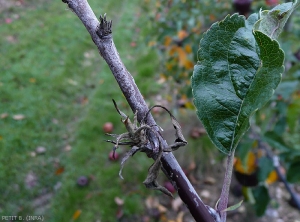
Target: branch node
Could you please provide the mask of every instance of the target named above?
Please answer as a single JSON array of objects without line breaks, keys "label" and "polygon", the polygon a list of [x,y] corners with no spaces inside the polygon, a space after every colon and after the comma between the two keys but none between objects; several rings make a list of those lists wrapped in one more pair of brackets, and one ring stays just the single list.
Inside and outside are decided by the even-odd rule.
[{"label": "branch node", "polygon": [[214,220],[214,222],[220,222],[222,221],[219,213],[218,212],[218,211],[207,205],[205,205],[209,213],[212,217]]},{"label": "branch node", "polygon": [[96,32],[97,34],[101,39],[111,34],[112,32],[112,19],[111,21],[107,21],[106,18],[106,12],[102,18],[101,14],[99,18],[100,19],[100,23],[97,27]]}]

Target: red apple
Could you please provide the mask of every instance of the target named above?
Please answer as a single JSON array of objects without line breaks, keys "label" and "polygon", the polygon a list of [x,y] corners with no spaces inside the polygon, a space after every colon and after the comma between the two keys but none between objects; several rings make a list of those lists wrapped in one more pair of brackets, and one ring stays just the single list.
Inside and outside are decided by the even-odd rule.
[{"label": "red apple", "polygon": [[119,154],[116,152],[112,150],[111,152],[110,150],[109,156],[109,160],[113,161],[117,161],[119,158]]},{"label": "red apple", "polygon": [[105,123],[104,123],[103,127],[103,131],[106,133],[111,133],[113,130],[113,124],[111,122],[107,122]]}]

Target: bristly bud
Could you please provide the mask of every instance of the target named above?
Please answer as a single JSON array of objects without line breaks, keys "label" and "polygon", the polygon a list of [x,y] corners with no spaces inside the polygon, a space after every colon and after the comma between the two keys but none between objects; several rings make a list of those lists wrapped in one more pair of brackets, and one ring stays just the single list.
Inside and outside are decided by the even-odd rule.
[{"label": "bristly bud", "polygon": [[107,36],[112,33],[112,19],[111,21],[107,21],[106,18],[106,13],[105,13],[102,18],[102,16],[101,14],[99,18],[100,22],[100,23],[97,28],[96,32],[99,37],[102,38],[106,36]]}]

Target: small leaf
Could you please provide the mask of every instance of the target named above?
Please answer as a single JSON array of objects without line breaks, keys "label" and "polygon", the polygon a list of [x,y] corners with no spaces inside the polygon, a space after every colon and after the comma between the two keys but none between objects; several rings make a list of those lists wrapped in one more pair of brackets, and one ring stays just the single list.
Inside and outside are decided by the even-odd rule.
[{"label": "small leaf", "polygon": [[241,162],[243,166],[246,166],[247,164],[249,153],[251,149],[257,147],[257,143],[256,139],[255,141],[248,139],[245,138],[245,140],[241,141],[238,146],[236,152],[236,156]]},{"label": "small leaf", "polygon": [[155,46],[157,43],[154,41],[150,41],[149,43],[148,41],[148,46],[151,47]]},{"label": "small leaf", "polygon": [[281,152],[280,155],[280,160],[281,160],[287,163],[289,162],[290,163],[296,158],[300,158],[300,150],[295,149],[291,149],[291,150],[285,152]]},{"label": "small leaf", "polygon": [[45,153],[47,149],[46,148],[42,146],[38,146],[35,151],[36,151],[37,154],[41,154]]},{"label": "small leaf", "polygon": [[172,209],[177,212],[183,204],[183,202],[181,198],[180,197],[176,197],[176,198],[172,200],[171,205],[172,205]]},{"label": "small leaf", "polygon": [[293,132],[294,132],[299,121],[300,115],[300,111],[299,113],[300,107],[300,97],[298,97],[290,104],[289,105],[287,109],[287,121],[289,128],[290,131]]},{"label": "small leaf", "polygon": [[[176,221],[177,222],[183,222],[183,218],[185,213],[186,212],[180,211],[177,216]],[[170,220],[170,222],[171,222],[171,221]]]},{"label": "small leaf", "polygon": [[77,220],[78,218],[81,214],[81,210],[79,209],[75,211],[72,217],[74,219],[72,220]]},{"label": "small leaf", "polygon": [[74,86],[77,86],[78,84],[78,82],[72,79],[67,79],[68,83]]},{"label": "small leaf", "polygon": [[188,70],[193,68],[194,67],[194,63],[187,59],[183,62],[185,63],[183,64],[186,70],[187,69]]},{"label": "small leaf", "polygon": [[59,175],[65,171],[63,170],[65,170],[63,166],[59,167],[55,172],[55,175]]},{"label": "small leaf", "polygon": [[127,151],[123,158],[122,157],[120,172],[119,170],[119,175],[121,179],[124,179],[122,175],[122,171],[124,167],[126,161],[137,152],[138,152],[140,148],[136,146],[134,146],[128,151]]},{"label": "small leaf", "polygon": [[249,202],[251,204],[255,204],[255,201],[252,190],[250,187],[243,186],[242,189],[242,193],[248,203]]},{"label": "small leaf", "polygon": [[285,143],[282,137],[277,134],[273,131],[267,131],[262,138],[265,141],[272,147],[277,149],[281,151],[288,151],[292,149],[287,145]]},{"label": "small leaf", "polygon": [[258,165],[259,165],[258,178],[259,181],[265,181],[268,177],[271,172],[272,172],[273,168],[273,161],[269,158],[265,157],[261,157],[259,160]]},{"label": "small leaf", "polygon": [[210,21],[215,21],[216,20],[216,16],[214,14],[210,14],[209,17]]},{"label": "small leaf", "polygon": [[299,89],[299,82],[297,81],[283,81],[278,87],[275,94],[278,96],[281,95],[284,100],[288,100],[291,96],[294,91],[298,89]]},{"label": "small leaf", "polygon": [[173,66],[173,63],[169,62],[167,63],[166,64],[166,68],[168,71],[172,70]]},{"label": "small leaf", "polygon": [[300,159],[298,158],[299,159],[295,159],[290,165],[287,172],[287,180],[292,183],[295,183],[300,182],[300,173],[299,175],[300,169]]},{"label": "small leaf", "polygon": [[277,172],[274,170],[272,171],[271,172],[268,176],[268,177],[265,182],[269,185],[275,182],[279,179]]},{"label": "small leaf", "polygon": [[264,213],[267,207],[270,200],[270,195],[269,197],[268,189],[264,186],[258,186],[260,187],[253,188],[252,192],[256,203],[255,203],[254,207],[256,211],[257,216],[262,216]]},{"label": "small leaf", "polygon": [[218,203],[219,205],[220,198],[219,198],[215,205],[215,209],[219,208],[218,207]]},{"label": "small leaf", "polygon": [[235,171],[239,172],[243,174],[250,175],[257,171],[257,159],[256,155],[252,152],[250,151],[247,156],[246,160],[246,164],[245,166],[239,158],[237,158],[235,163],[234,166]]},{"label": "small leaf", "polygon": [[277,120],[273,129],[276,134],[280,135],[284,132],[286,131],[286,124],[287,126],[286,116],[282,116],[284,115],[286,115],[286,111],[285,111],[280,114],[283,115],[277,119],[279,120]]},{"label": "small leaf", "polygon": [[22,120],[26,118],[25,115],[21,114],[17,114],[13,116],[13,119],[16,120]]},{"label": "small leaf", "polygon": [[188,43],[185,47],[185,51],[188,53],[191,53],[192,52],[192,48]]},{"label": "small leaf", "polygon": [[35,173],[31,171],[26,175],[25,180],[25,184],[28,189],[31,189],[37,186],[38,182],[38,179]]},{"label": "small leaf", "polygon": [[124,200],[118,197],[115,197],[114,200],[117,205],[120,206],[124,205]]},{"label": "small leaf", "polygon": [[29,81],[31,83],[36,83],[36,79],[34,78],[30,78]]},{"label": "small leaf", "polygon": [[188,35],[188,33],[184,30],[180,30],[177,34],[177,35],[179,39],[180,40],[181,40],[187,37]]},{"label": "small leaf", "polygon": [[288,19],[297,6],[299,6],[299,2],[296,0],[294,3],[290,2],[278,5],[271,10],[260,11],[259,16],[259,20],[255,23],[254,28],[254,30],[263,32],[265,34],[274,39],[277,39],[281,32]]},{"label": "small leaf", "polygon": [[243,201],[242,199],[240,202],[223,210],[222,211],[222,212],[226,212],[235,210],[242,205]]},{"label": "small leaf", "polygon": [[172,45],[169,52],[169,55],[172,56],[176,53],[178,46],[174,45]]},{"label": "small leaf", "polygon": [[67,144],[64,148],[64,151],[68,151],[67,152],[71,150],[72,149],[71,145]]},{"label": "small leaf", "polygon": [[172,38],[169,36],[167,36],[165,37],[164,46],[168,47],[172,42]]},{"label": "small leaf", "polygon": [[205,33],[200,43],[200,49],[198,53],[199,61],[195,67],[192,79],[192,86],[194,99],[194,103],[197,109],[197,115],[202,122],[209,136],[218,149],[226,154],[231,154],[235,149],[243,134],[249,129],[250,125],[249,120],[253,113],[264,105],[271,97],[275,89],[279,83],[284,69],[283,63],[284,59],[284,54],[277,41],[271,39],[263,33],[258,31],[252,32],[252,26],[257,20],[257,14],[252,14],[247,20],[242,16],[236,14],[226,17],[223,21],[213,24],[209,30]]},{"label": "small leaf", "polygon": [[158,197],[148,196],[145,201],[145,205],[147,209],[157,208],[159,204],[159,200]]},{"label": "small leaf", "polygon": [[1,119],[4,119],[8,117],[10,115],[7,113],[2,113],[0,116]]},{"label": "small leaf", "polygon": [[179,64],[180,66],[184,66],[187,59],[187,54],[183,48],[181,47],[177,47],[177,51],[179,60]]},{"label": "small leaf", "polygon": [[166,75],[165,75],[162,73],[161,73],[158,80],[157,81],[158,84],[162,84],[166,82],[167,78]]}]

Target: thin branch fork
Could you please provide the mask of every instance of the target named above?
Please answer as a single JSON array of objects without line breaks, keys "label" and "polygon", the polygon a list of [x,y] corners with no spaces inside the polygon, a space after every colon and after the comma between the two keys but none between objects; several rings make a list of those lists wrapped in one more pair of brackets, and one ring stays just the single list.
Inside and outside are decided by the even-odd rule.
[{"label": "thin branch fork", "polygon": [[[93,41],[97,47],[100,54],[109,66],[113,75],[118,83],[120,88],[123,93],[134,114],[138,110],[138,121],[140,122],[146,115],[149,109],[131,75],[127,70],[122,62],[112,39],[112,35],[109,31],[109,26],[111,29],[111,22],[107,22],[105,17],[100,17],[101,23],[100,25],[99,22],[88,3],[86,0],[62,0],[78,17],[82,22],[90,34]],[[215,222],[209,211],[209,207],[205,206],[186,176],[172,153],[164,153],[161,159],[163,168],[162,170],[171,181],[177,190],[180,197],[189,209],[192,215],[197,222]],[[159,143],[157,137],[149,135],[151,141],[149,149],[158,151]],[[154,126],[158,125],[150,113],[146,118],[147,124]],[[165,147],[168,145],[165,140],[161,138],[162,145]]]}]

